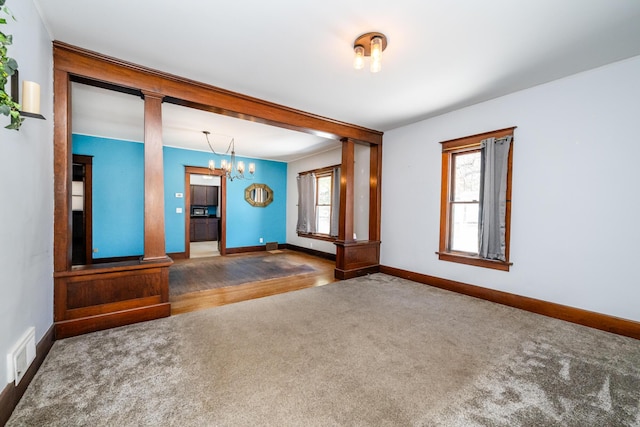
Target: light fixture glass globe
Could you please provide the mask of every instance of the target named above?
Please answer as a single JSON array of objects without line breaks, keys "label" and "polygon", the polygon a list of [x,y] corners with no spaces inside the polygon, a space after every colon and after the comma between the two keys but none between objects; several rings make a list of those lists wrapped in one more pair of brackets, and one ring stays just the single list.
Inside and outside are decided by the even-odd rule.
[{"label": "light fixture glass globe", "polygon": [[371,40],[371,60],[370,71],[373,73],[379,72],[381,70],[382,54],[383,42],[381,37],[373,37]]},{"label": "light fixture glass globe", "polygon": [[359,70],[364,68],[364,62],[365,52],[364,47],[360,45],[356,45],[354,48],[354,61],[353,65],[356,70]]}]

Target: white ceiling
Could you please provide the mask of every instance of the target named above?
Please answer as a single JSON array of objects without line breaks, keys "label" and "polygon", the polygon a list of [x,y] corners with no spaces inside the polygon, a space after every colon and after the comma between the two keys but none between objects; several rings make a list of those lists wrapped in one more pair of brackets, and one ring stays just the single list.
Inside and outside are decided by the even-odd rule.
[{"label": "white ceiling", "polygon": [[[230,140],[234,139],[236,155],[256,158],[288,162],[339,147],[341,142],[308,134],[230,117],[167,103],[162,103],[163,145],[202,151],[210,151],[203,130],[210,131],[209,140],[217,153],[224,153],[229,149]],[[144,118],[144,110],[143,100],[138,97],[72,82],[72,132],[82,134],[142,142],[144,138],[143,122]]]},{"label": "white ceiling", "polygon": [[[383,131],[549,81],[640,54],[640,0],[399,0],[382,2],[378,0],[326,0],[319,2],[289,0],[205,2],[201,0],[162,1],[140,0],[35,0],[52,38],[107,55],[333,119]],[[288,161],[336,146],[334,141],[167,104],[163,106],[165,144],[169,145],[198,144],[199,149],[207,149],[201,130],[211,130],[216,150],[225,148],[232,135],[239,155]],[[82,108],[74,109],[74,132],[141,140],[141,101],[126,95],[104,93],[96,88],[74,87],[74,103],[82,103]],[[381,31],[389,38],[381,72],[373,75],[366,69],[357,71],[352,68],[352,43],[359,34],[372,31]],[[121,107],[121,97],[133,98],[131,105]],[[132,112],[139,107],[139,118]]]}]

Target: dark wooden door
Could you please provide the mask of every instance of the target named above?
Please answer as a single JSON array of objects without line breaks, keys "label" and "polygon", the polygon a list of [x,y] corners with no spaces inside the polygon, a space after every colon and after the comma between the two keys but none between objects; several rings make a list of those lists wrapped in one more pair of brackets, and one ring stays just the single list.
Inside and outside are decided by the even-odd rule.
[{"label": "dark wooden door", "polygon": [[191,221],[192,221],[193,229],[194,230],[193,235],[194,239],[191,241],[207,241],[208,235],[208,229],[207,218],[192,218]]}]

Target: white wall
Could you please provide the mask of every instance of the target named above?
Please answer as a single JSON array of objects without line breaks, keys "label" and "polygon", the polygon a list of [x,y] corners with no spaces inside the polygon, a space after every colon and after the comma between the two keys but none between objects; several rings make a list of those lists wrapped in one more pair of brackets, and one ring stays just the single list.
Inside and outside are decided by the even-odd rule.
[{"label": "white wall", "polygon": [[370,193],[370,154],[371,150],[368,145],[355,144],[354,155],[354,230],[357,240],[362,241],[369,240],[369,213],[370,205],[369,201]]},{"label": "white wall", "polygon": [[299,173],[311,170],[339,164],[341,163],[341,147],[321,154],[309,157],[293,162],[288,163],[287,172],[287,183],[286,238],[287,243],[328,253],[336,254],[335,245],[331,242],[314,239],[299,237],[296,232],[297,217],[298,213],[297,208],[298,196],[296,179]]},{"label": "white wall", "polygon": [[[384,137],[383,154],[381,264],[634,320],[640,321],[640,281],[637,267],[640,242],[640,71],[640,57],[635,57],[387,132]],[[437,142],[516,125],[514,145],[511,260],[514,264],[509,273],[438,260],[434,252],[438,250],[440,194],[441,148]]]},{"label": "white wall", "polygon": [[5,357],[10,348],[31,325],[36,327],[36,341],[40,340],[53,323],[53,138],[53,113],[52,50],[50,38],[32,1],[18,0],[6,2],[18,21],[2,27],[4,32],[13,35],[13,45],[9,47],[9,56],[15,58],[19,64],[20,80],[36,81],[41,87],[41,112],[47,120],[26,119],[20,131],[3,129],[9,122],[8,116],[0,116],[0,231],[0,390],[4,389],[7,376]]}]

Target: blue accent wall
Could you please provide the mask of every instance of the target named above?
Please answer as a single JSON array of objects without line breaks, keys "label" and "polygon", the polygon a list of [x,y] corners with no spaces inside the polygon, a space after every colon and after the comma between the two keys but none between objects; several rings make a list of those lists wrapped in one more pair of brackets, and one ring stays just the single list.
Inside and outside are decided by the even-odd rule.
[{"label": "blue accent wall", "polygon": [[93,156],[92,170],[93,174],[93,247],[99,250],[93,254],[93,258],[100,258],[142,255],[144,251],[144,145],[140,143],[73,134],[72,149],[73,154],[80,154]]},{"label": "blue accent wall", "polygon": [[[139,255],[144,253],[144,145],[140,143],[73,134],[73,154],[93,155],[93,247],[99,249],[93,258]],[[243,160],[247,168],[250,161],[256,163],[256,173],[253,180],[227,180],[226,210],[227,224],[226,247],[230,248],[259,245],[262,237],[264,242],[286,243],[286,225],[287,163],[238,157],[237,160]],[[184,205],[185,199],[175,197],[176,193],[186,193],[190,189],[185,187],[185,166],[196,166],[207,167],[209,160],[214,159],[219,166],[221,158],[210,153],[169,147],[163,147],[164,173],[166,252],[185,252],[185,215],[189,215],[189,207]],[[253,183],[267,184],[274,192],[273,202],[265,208],[253,207],[244,200],[244,189]],[[176,213],[176,208],[182,208],[182,213]]]},{"label": "blue accent wall", "polygon": [[[286,189],[287,163],[256,159],[237,157],[237,161],[244,161],[247,168],[250,161],[256,164],[256,172],[253,180],[227,180],[226,211],[227,231],[225,247],[229,248],[260,245],[259,238],[263,238],[264,243],[269,242],[286,243]],[[167,252],[183,252],[185,239],[184,214],[176,214],[176,207],[181,207],[187,215],[189,210],[184,205],[184,199],[175,198],[175,193],[184,193],[190,189],[184,189],[184,166],[207,167],[209,160],[213,159],[218,166],[221,158],[210,153],[168,147],[164,147],[165,210],[166,248]],[[274,191],[274,201],[268,206],[263,208],[253,207],[244,200],[244,189],[253,183],[265,183]]]},{"label": "blue accent wall", "polygon": [[[262,237],[264,243],[269,242],[286,243],[286,205],[287,183],[287,163],[249,159],[243,159],[246,166],[250,160],[256,163],[256,175],[253,181],[234,180],[233,182],[227,181],[227,248],[260,245],[258,238]],[[267,184],[273,191],[273,202],[265,207],[255,207],[246,202],[244,196],[245,188],[253,183],[260,183]]]}]

